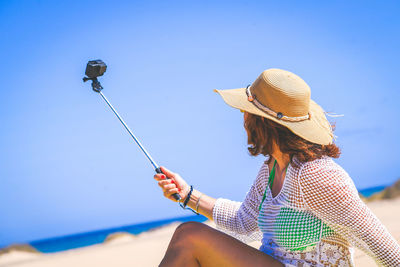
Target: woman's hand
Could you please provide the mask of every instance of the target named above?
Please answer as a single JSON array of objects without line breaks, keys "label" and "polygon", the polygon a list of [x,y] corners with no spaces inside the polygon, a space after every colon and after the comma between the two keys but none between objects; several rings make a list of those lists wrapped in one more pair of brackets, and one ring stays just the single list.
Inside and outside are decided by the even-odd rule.
[{"label": "woman's hand", "polygon": [[[158,181],[158,184],[161,188],[165,197],[171,200],[176,202],[175,198],[171,195],[178,193],[181,197],[183,201],[187,196],[190,190],[190,187],[186,182],[179,174],[175,173],[174,173],[163,167],[161,167],[161,169],[163,173],[154,175],[154,179]],[[170,179],[165,179],[168,177]]]}]

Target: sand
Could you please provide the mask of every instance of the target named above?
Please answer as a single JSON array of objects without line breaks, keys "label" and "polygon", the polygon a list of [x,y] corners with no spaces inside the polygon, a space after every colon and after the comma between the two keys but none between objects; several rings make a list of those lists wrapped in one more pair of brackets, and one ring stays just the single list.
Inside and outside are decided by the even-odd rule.
[{"label": "sand", "polygon": [[[172,224],[167,226],[135,236],[127,234],[119,234],[105,243],[67,251],[50,254],[42,254],[18,251],[12,251],[0,256],[0,267],[10,266],[17,267],[66,267],[72,266],[76,267],[85,266],[107,267],[110,266],[117,267],[134,266],[143,267],[158,266],[165,252],[171,237],[178,224]],[[368,203],[368,205],[396,239],[400,242],[400,198],[393,200],[384,200]],[[360,251],[356,250],[355,259],[355,264],[362,267],[377,266],[374,261]],[[260,243],[255,241],[252,245],[258,248]],[[210,221],[208,224],[213,225]]]}]

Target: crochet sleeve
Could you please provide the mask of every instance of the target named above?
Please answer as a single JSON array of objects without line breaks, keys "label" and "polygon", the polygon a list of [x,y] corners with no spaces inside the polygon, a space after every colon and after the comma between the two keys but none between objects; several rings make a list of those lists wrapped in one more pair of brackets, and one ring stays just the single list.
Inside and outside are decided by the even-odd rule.
[{"label": "crochet sleeve", "polygon": [[344,170],[332,161],[327,164],[318,164],[318,161],[307,163],[303,168],[299,177],[299,183],[302,191],[303,199],[306,205],[316,216],[320,218],[348,241],[352,245],[359,248],[374,259],[376,263],[382,266],[400,266],[400,248],[398,243],[391,235],[385,227],[360,198],[357,190],[352,180]]},{"label": "crochet sleeve", "polygon": [[213,209],[213,219],[218,229],[246,243],[262,239],[262,234],[258,227],[257,219],[258,215],[258,207],[261,201],[267,183],[268,171],[268,167],[266,163],[264,163],[259,172],[256,179],[247,194],[243,202],[238,202],[220,198],[217,200]]}]

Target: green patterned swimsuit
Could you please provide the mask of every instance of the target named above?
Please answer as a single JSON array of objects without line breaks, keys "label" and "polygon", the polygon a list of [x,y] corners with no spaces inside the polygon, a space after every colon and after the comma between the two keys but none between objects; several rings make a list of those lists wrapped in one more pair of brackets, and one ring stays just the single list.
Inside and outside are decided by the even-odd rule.
[{"label": "green patterned swimsuit", "polygon": [[[265,190],[262,201],[259,206],[259,212],[258,223],[260,230],[264,233],[264,237],[273,241],[279,246],[291,251],[306,251],[311,249],[324,237],[333,233],[333,230],[314,215],[308,211],[295,209],[295,207],[291,207],[289,199],[284,197],[284,186],[290,181],[285,181],[280,193],[275,197],[272,196],[272,187],[275,176],[276,160],[275,161],[268,180],[268,185]],[[266,202],[267,195],[270,196]]]}]

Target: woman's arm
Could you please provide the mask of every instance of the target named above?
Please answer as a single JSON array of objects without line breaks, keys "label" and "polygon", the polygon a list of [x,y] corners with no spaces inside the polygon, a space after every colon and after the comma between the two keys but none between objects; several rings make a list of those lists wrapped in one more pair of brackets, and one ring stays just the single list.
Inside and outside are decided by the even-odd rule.
[{"label": "woman's arm", "polygon": [[302,170],[299,179],[303,196],[303,200],[310,210],[330,226],[339,234],[349,241],[352,245],[357,247],[362,250],[374,259],[379,265],[386,266],[400,266],[400,247],[396,240],[393,238],[385,227],[359,197],[358,193],[351,179],[346,172],[332,161],[330,162],[321,160],[319,165],[313,162],[307,164]]},{"label": "woman's arm", "polygon": [[[215,222],[217,228],[226,232],[245,242],[260,239],[261,235],[257,225],[258,208],[267,184],[268,170],[267,164],[264,164],[258,174],[257,178],[251,187],[243,202],[238,202],[220,198],[215,199],[197,190],[193,190],[188,206],[195,210],[198,208],[198,212]],[[164,196],[173,201],[177,201],[171,195],[177,192],[185,200],[191,187],[177,174],[171,172],[162,167],[163,172],[171,179],[166,180],[162,174],[156,174],[154,177],[158,182],[164,193]]]}]

